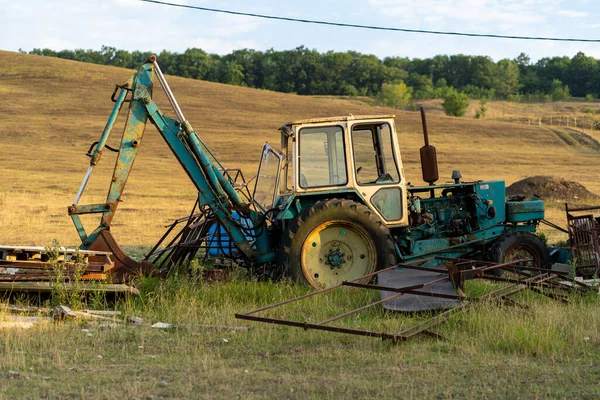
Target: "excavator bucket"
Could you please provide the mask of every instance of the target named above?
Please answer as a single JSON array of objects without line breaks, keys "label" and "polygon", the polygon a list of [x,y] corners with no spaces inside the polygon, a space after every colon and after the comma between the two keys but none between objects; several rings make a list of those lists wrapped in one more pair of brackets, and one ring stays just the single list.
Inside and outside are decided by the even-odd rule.
[{"label": "excavator bucket", "polygon": [[113,282],[125,282],[138,275],[143,274],[151,274],[154,270],[154,265],[146,261],[136,261],[125,254],[115,240],[110,231],[104,229],[97,238],[88,248],[88,250],[112,252],[111,258],[114,263],[114,267],[110,271]]}]

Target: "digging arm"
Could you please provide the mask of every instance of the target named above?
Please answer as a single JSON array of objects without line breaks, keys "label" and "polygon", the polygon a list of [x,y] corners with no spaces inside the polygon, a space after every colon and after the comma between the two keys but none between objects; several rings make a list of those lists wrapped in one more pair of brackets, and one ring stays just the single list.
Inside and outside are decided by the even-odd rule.
[{"label": "digging arm", "polygon": [[[181,111],[153,55],[138,70],[125,84],[116,88],[113,97],[115,105],[100,139],[89,153],[90,165],[73,204],[68,210],[82,241],[82,249],[90,248],[99,237],[109,234],[110,226],[141,143],[148,118],[153,123],[197,189],[200,203],[211,208],[215,216],[223,226],[241,252],[251,260],[260,262],[269,261],[269,251],[256,251],[268,248],[268,238],[265,229],[261,229],[264,222],[263,216],[250,208],[239,196],[228,177],[223,174],[207,154],[208,150]],[[101,204],[77,205],[80,199],[94,167],[101,158],[103,151],[107,148],[106,143],[121,108],[125,102],[130,102],[128,117],[122,137],[114,170],[106,202]],[[164,116],[152,98],[152,80],[154,73],[157,76],[177,116],[177,120]],[[102,213],[100,225],[87,236],[80,219],[80,214]],[[248,232],[231,213],[236,210],[241,216],[249,218],[260,233],[256,236],[249,237]]]}]

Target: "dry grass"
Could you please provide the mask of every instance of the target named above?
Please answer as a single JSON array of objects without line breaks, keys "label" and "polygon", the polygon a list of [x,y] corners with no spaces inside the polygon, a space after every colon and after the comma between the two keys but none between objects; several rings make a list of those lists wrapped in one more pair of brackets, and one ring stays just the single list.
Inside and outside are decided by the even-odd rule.
[{"label": "dry grass", "polygon": [[[120,325],[105,330],[94,320],[52,325],[42,324],[27,330],[0,331],[0,397],[13,398],[240,398],[467,398],[596,398],[600,393],[597,377],[600,372],[600,318],[598,298],[574,298],[573,304],[566,306],[524,293],[518,300],[533,306],[530,312],[514,308],[483,304],[464,315],[458,315],[435,330],[449,339],[445,341],[424,337],[394,346],[379,340],[233,320],[234,314],[305,293],[306,289],[296,286],[245,281],[209,286],[178,279],[162,281],[146,280],[140,283],[142,297],[118,305],[125,315],[142,316],[147,323],[142,329]],[[293,319],[319,321],[368,299],[357,288],[330,294],[288,308],[285,316]],[[345,325],[395,333],[428,315],[399,316],[373,309],[351,318]],[[201,327],[205,325],[241,325],[251,327],[247,332],[219,332]],[[152,329],[149,325],[158,321],[175,324],[178,328],[171,330]],[[486,288],[471,284],[469,291],[479,291]]]},{"label": "dry grass", "polygon": [[[0,241],[4,244],[47,244],[54,237],[64,244],[77,245],[78,239],[65,210],[72,201],[87,167],[88,159],[84,154],[90,143],[98,139],[112,106],[109,98],[115,83],[123,83],[132,71],[116,68],[0,51],[1,68],[0,75],[0,108],[4,122],[0,127],[0,219],[2,227]],[[418,150],[422,143],[419,113],[369,106],[357,101],[305,97],[171,77],[170,83],[186,115],[212,150],[227,167],[241,167],[248,177],[254,175],[261,146],[265,140],[278,145],[278,127],[289,120],[310,117],[352,114],[396,113],[407,179],[415,183],[420,183]],[[503,179],[510,183],[534,174],[558,175],[581,183],[594,193],[600,193],[600,182],[597,178],[599,154],[583,146],[568,146],[553,132],[545,128],[485,120],[444,117],[438,104],[431,103],[429,123],[432,143],[438,148],[441,176],[449,179],[452,169],[460,169],[465,180],[486,179]],[[150,245],[159,237],[166,222],[185,214],[195,199],[193,187],[153,127],[149,126],[118,214],[113,225],[113,233],[123,245]],[[104,201],[115,156],[107,151],[94,175],[82,204]],[[563,224],[561,211],[550,207],[549,218]],[[531,106],[508,104],[506,112],[517,112]],[[167,110],[165,98],[158,92],[156,101]],[[110,143],[117,144],[119,133],[116,128]],[[89,227],[93,228],[98,221],[91,220]]]},{"label": "dry grass", "polygon": [[[244,281],[209,287],[173,280],[142,283],[143,297],[118,306],[125,312],[143,316],[150,322],[165,321],[185,326],[169,333],[148,328],[100,330],[95,324],[41,325],[26,331],[0,331],[0,398],[150,398],[154,397],[251,398],[399,398],[537,398],[598,397],[600,339],[597,301],[578,300],[571,307],[529,298],[536,305],[531,316],[509,309],[483,308],[453,320],[440,330],[450,341],[418,340],[396,347],[376,340],[257,325],[247,333],[231,334],[196,329],[197,324],[236,324],[232,314],[302,293],[303,288]],[[53,237],[70,246],[79,243],[65,208],[72,202],[88,164],[85,151],[99,136],[112,105],[109,99],[114,83],[123,83],[132,72],[121,69],[0,51],[0,113],[0,244],[48,244]],[[188,119],[227,167],[241,166],[247,176],[253,176],[262,142],[279,143],[277,127],[291,119],[348,114],[396,113],[406,174],[413,183],[420,183],[418,149],[422,146],[419,113],[372,107],[354,100],[302,97],[172,77],[170,83]],[[597,178],[599,154],[581,145],[568,145],[549,129],[494,121],[444,117],[432,103],[429,124],[432,142],[438,147],[441,175],[449,179],[452,169],[460,169],[465,179],[505,179],[508,184],[531,175],[558,175],[583,184],[600,195],[600,183]],[[187,213],[195,198],[193,187],[153,127],[149,126],[112,231],[120,242],[135,249],[155,243],[166,222]],[[115,156],[106,152],[81,204],[104,201]],[[350,321],[363,327],[397,329],[412,321],[413,317],[398,318],[377,312]],[[353,296],[327,297],[307,309],[316,319],[362,298]],[[550,220],[563,224],[559,205],[548,204]],[[166,104],[164,97],[157,96],[159,104]],[[91,328],[91,337],[80,331]],[[298,308],[292,315],[305,315]]]}]

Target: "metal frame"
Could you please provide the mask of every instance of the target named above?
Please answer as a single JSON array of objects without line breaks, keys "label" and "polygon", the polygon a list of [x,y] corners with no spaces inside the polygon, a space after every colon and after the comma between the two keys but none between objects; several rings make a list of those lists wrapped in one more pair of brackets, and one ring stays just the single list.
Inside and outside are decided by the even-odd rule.
[{"label": "metal frame", "polygon": [[[600,271],[600,223],[592,214],[586,212],[600,211],[600,206],[590,207],[570,207],[568,203],[565,203],[565,208],[570,245],[573,260],[576,260],[576,267],[577,271],[590,275],[597,275]],[[585,214],[580,214],[585,211]]]},{"label": "metal frame", "polygon": [[[568,273],[518,265],[529,260],[516,260],[509,263],[499,264],[484,261],[442,257],[433,257],[410,264],[399,264],[350,281],[346,281],[334,286],[244,313],[235,314],[236,318],[246,320],[317,330],[380,338],[395,343],[408,340],[424,333],[437,338],[444,337],[430,330],[448,320],[451,315],[468,309],[471,305],[484,300],[498,301],[508,305],[527,308],[508,297],[528,289],[559,301],[567,302],[567,292],[572,291],[573,287],[560,282],[568,279]],[[460,305],[449,309],[429,319],[396,333],[380,332],[339,327],[328,325],[333,322],[375,306],[379,305],[405,294],[410,294],[457,299],[464,301]],[[343,286],[374,290],[382,290],[396,293],[392,296],[365,305],[320,322],[296,321],[259,316],[257,314],[314,296],[333,291]],[[375,277],[379,274],[397,268],[413,269],[444,273],[448,275],[422,284],[403,287],[387,287],[375,284],[363,284],[358,281]],[[459,295],[438,294],[422,290],[439,282],[450,281],[461,293],[464,288],[464,282],[469,279],[486,279],[492,281],[508,283],[508,285],[476,298]],[[420,266],[431,260],[445,261],[445,269],[437,269]],[[496,269],[511,272],[517,277],[499,277],[488,274]],[[590,291],[590,287],[576,280],[573,285],[585,291]]]},{"label": "metal frame", "polygon": [[[190,213],[186,216],[178,219],[166,226],[167,230],[145,257],[144,261],[150,262],[158,269],[164,272],[168,272],[176,268],[187,268],[193,260],[198,257],[201,262],[205,262],[209,257],[209,250],[215,241],[220,244],[222,241],[220,225],[209,207],[203,206],[196,200]],[[240,196],[250,203],[252,196],[249,187],[249,183],[256,178],[256,175],[247,181],[239,168],[223,169],[222,173],[229,176]],[[242,264],[245,260],[240,254],[239,258],[222,256],[224,258],[231,259],[238,264]],[[233,254],[235,247],[230,239],[229,253]],[[217,224],[213,238],[209,233],[210,228]],[[178,227],[179,231],[175,233]]]}]

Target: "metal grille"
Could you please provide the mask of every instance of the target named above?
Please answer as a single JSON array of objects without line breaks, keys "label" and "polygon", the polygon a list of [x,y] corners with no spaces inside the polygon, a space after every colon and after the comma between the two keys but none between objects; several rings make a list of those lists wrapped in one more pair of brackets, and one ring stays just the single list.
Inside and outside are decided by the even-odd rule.
[{"label": "metal grille", "polygon": [[596,218],[591,214],[576,215],[573,213],[578,213],[597,210],[600,211],[600,207],[582,207],[578,208],[570,207],[566,203],[566,211],[569,235],[571,251],[577,266],[578,271],[582,271],[590,272],[594,274],[598,273],[600,269],[600,224]]}]

